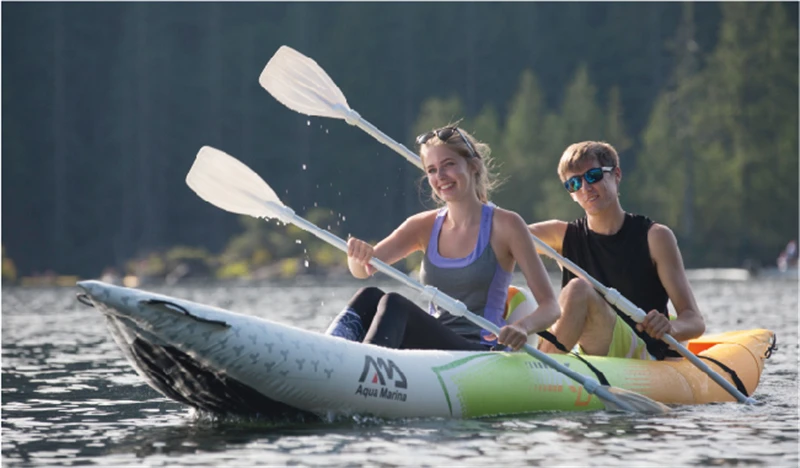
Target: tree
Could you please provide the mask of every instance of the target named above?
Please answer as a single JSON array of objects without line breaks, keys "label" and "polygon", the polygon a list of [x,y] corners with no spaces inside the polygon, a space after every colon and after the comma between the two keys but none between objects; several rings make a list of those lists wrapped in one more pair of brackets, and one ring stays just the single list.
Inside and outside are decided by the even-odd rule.
[{"label": "tree", "polygon": [[688,10],[676,42],[679,46],[674,88],[660,96],[644,135],[645,149],[636,176],[647,189],[640,198],[640,202],[678,230],[683,237],[697,242],[696,261],[723,266],[741,264],[748,256],[769,261],[787,240],[796,236],[798,222],[797,51],[797,28],[789,23],[783,4],[723,4],[719,41],[703,70],[695,72],[696,63],[691,46]]},{"label": "tree", "polygon": [[547,169],[540,178],[542,197],[537,207],[536,220],[556,218],[561,219],[574,219],[584,214],[566,193],[557,173],[557,166],[563,151],[572,143],[589,140],[604,140],[606,119],[597,101],[597,88],[590,80],[588,68],[585,64],[580,64],[576,70],[573,78],[567,86],[563,99],[557,113],[551,113],[546,119],[544,130],[548,142],[545,147],[548,155]]},{"label": "tree", "polygon": [[667,88],[662,91],[656,101],[649,123],[642,136],[643,149],[638,158],[638,165],[631,175],[645,190],[637,191],[632,199],[647,213],[655,219],[668,225],[677,233],[678,237],[690,244],[694,233],[695,188],[694,146],[697,107],[704,84],[699,77],[699,49],[694,36],[694,4],[684,2],[682,20],[675,37],[669,44],[669,49],[673,52],[676,66],[667,83]]},{"label": "tree", "polygon": [[716,196],[707,197],[701,209],[706,217],[718,209],[718,198],[731,198],[735,201],[716,230],[734,234],[734,255],[740,262],[750,252],[763,259],[772,259],[788,238],[796,237],[798,221],[798,135],[797,29],[789,24],[784,5],[777,3],[723,4],[719,42],[709,60],[707,75],[709,93],[704,108],[704,126],[716,130],[721,138],[701,142],[709,149],[700,154],[703,175],[722,170],[727,177],[716,177],[712,186]]},{"label": "tree", "polygon": [[508,107],[509,111],[502,139],[497,146],[500,151],[496,153],[502,172],[507,178],[505,185],[499,193],[497,199],[499,204],[518,212],[527,222],[532,222],[536,219],[537,207],[543,195],[539,181],[548,173],[555,173],[552,168],[548,169],[550,161],[545,150],[547,137],[543,131],[546,112],[544,98],[536,77],[532,71],[526,70],[521,74],[517,91]]}]

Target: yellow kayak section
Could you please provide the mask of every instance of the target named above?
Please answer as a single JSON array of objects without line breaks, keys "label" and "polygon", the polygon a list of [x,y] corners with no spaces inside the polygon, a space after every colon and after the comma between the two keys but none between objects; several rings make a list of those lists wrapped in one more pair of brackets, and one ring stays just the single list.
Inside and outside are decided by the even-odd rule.
[{"label": "yellow kayak section", "polygon": [[[493,414],[510,414],[544,410],[577,411],[603,409],[602,403],[581,386],[523,353],[494,353],[490,358],[471,356],[435,369],[453,412],[465,417],[474,417]],[[662,403],[679,405],[737,401],[734,397],[686,359],[655,361],[585,356],[583,357],[604,374],[611,386],[634,391]],[[708,335],[688,342],[688,348],[698,356],[710,358],[725,366],[727,371],[711,360],[703,360],[708,366],[735,385],[735,381],[728,370],[734,372],[749,395],[753,395],[757,387],[767,358],[774,348],[774,332],[763,329],[755,329]],[[573,355],[550,355],[581,374],[597,379],[596,373]],[[527,368],[530,372],[520,372]]]}]

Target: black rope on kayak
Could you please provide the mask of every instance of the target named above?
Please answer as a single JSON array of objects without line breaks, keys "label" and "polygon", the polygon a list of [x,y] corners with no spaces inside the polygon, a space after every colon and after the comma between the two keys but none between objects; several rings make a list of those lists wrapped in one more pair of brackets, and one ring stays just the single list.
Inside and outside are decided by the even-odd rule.
[{"label": "black rope on kayak", "polygon": [[702,359],[705,359],[715,364],[730,375],[734,383],[739,391],[743,394],[748,397],[750,396],[746,388],[735,371],[721,362],[713,358],[707,356],[699,355],[696,356]]},{"label": "black rope on kayak", "polygon": [[189,310],[178,304],[164,300],[158,299],[148,299],[140,301],[140,303],[148,305],[164,306],[166,308],[174,312],[179,312],[199,322],[222,326],[226,328],[230,328],[229,324],[223,321],[204,318],[193,314]]},{"label": "black rope on kayak", "polygon": [[596,376],[601,384],[605,386],[610,386],[609,382],[603,373],[592,364],[580,355],[567,349],[551,332],[545,330],[536,333],[541,337],[555,346],[556,348],[564,353],[573,355],[583,362]]},{"label": "black rope on kayak", "polygon": [[90,307],[94,307],[94,305],[89,299],[87,294],[83,293],[79,293],[77,294],[76,295],[76,299],[81,303],[85,305]]},{"label": "black rope on kayak", "polygon": [[765,353],[765,358],[770,358],[773,352],[778,350],[777,343],[777,335],[773,333],[771,340],[771,342]]}]

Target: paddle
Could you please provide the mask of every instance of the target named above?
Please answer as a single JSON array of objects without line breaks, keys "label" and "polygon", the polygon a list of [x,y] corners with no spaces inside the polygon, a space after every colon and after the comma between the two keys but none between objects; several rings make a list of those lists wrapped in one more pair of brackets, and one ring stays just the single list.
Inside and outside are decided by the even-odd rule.
[{"label": "paddle", "polygon": [[[418,156],[403,145],[399,144],[368,122],[348,106],[346,99],[340,90],[322,68],[313,60],[286,46],[282,46],[269,61],[259,77],[259,83],[279,101],[291,109],[307,115],[343,119],[349,124],[357,126],[397,152],[410,162],[423,169],[422,164]],[[584,280],[588,281],[610,302],[639,324],[647,314],[612,288],[605,287],[572,262],[564,258],[537,237],[532,237],[538,249]],[[755,400],[748,398],[671,336],[665,335],[663,340],[742,403],[753,404]]]},{"label": "paddle", "polygon": [[[274,218],[286,223],[290,223],[308,232],[347,253],[347,243],[332,233],[322,229],[294,213],[289,207],[284,206],[270,186],[250,168],[231,156],[219,150],[205,146],[199,152],[186,178],[187,185],[204,200],[227,211],[259,218]],[[593,380],[574,371],[533,347],[525,344],[525,351],[538,360],[579,383],[591,394],[596,395],[609,410],[619,410],[648,413],[666,413],[669,408],[642,395],[622,389],[604,386]],[[467,310],[464,304],[429,286],[424,286],[392,267],[374,257],[369,263],[378,270],[427,296],[432,301],[455,315],[464,317],[498,336],[500,330],[495,324]]]}]

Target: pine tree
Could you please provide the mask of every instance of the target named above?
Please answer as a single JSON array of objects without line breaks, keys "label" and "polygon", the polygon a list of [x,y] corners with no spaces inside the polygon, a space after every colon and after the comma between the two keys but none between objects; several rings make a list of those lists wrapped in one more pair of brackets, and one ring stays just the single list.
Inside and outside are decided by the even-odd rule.
[{"label": "pine tree", "polygon": [[536,206],[541,203],[542,193],[540,182],[551,167],[549,174],[555,174],[544,148],[546,137],[544,130],[545,106],[542,93],[535,75],[527,69],[520,77],[517,91],[510,103],[502,138],[497,146],[496,156],[502,167],[502,173],[507,179],[497,197],[498,203],[507,208],[516,211],[528,222],[535,222]]},{"label": "pine tree", "polygon": [[[702,124],[718,132],[718,140],[704,141],[709,150],[700,154],[704,174],[709,175],[722,171],[725,177],[715,177],[710,188],[713,194],[704,199],[703,217],[714,215],[721,223],[708,228],[716,234],[726,233],[735,240],[731,246],[739,261],[750,251],[764,259],[780,249],[787,239],[796,236],[798,221],[798,158],[797,116],[798,86],[797,29],[789,24],[784,5],[777,3],[734,3],[722,5],[723,18],[718,44],[709,61],[707,86],[710,91],[705,107],[709,109]],[[720,215],[720,202],[728,204]]]},{"label": "pine tree", "polygon": [[582,211],[566,192],[557,174],[558,163],[564,150],[573,143],[589,140],[603,140],[605,135],[605,119],[597,100],[597,88],[591,81],[586,64],[580,64],[573,78],[567,86],[564,97],[558,112],[549,114],[545,122],[544,130],[547,140],[546,149],[548,156],[547,170],[538,178],[543,193],[536,213],[536,221],[553,218],[571,220],[583,215]]}]

